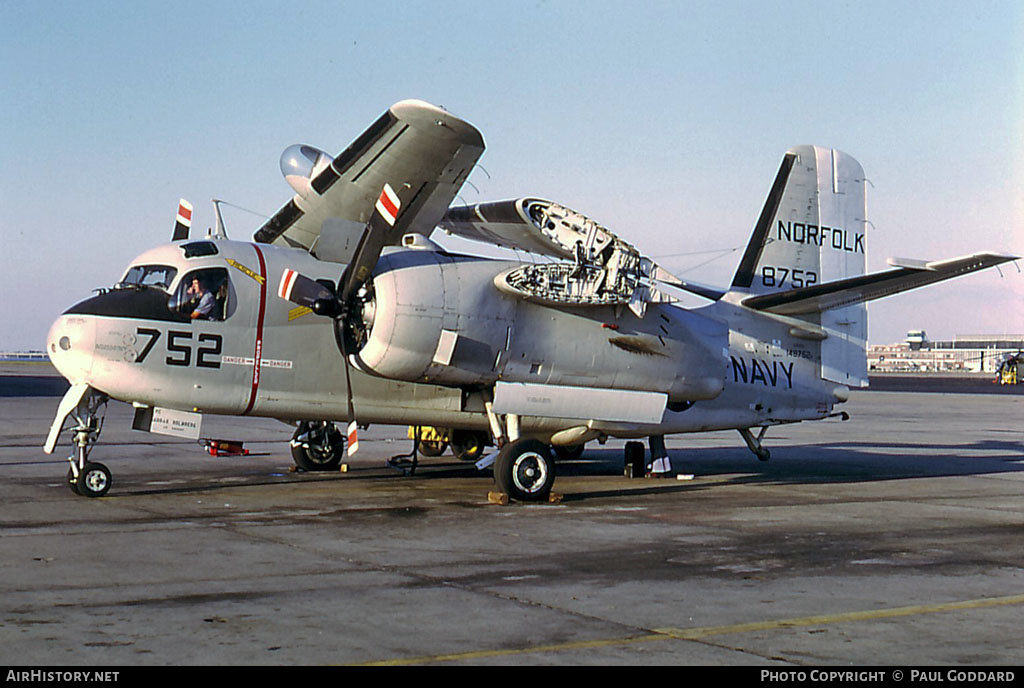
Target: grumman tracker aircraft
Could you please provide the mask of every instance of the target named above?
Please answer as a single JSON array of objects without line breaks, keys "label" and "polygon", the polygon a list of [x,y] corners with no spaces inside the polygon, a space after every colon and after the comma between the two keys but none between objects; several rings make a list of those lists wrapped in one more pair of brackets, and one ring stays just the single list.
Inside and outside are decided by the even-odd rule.
[{"label": "grumman tracker aircraft", "polygon": [[[760,440],[769,426],[830,417],[852,388],[866,386],[866,302],[1014,259],[986,252],[939,262],[891,260],[892,269],[865,276],[866,216],[863,170],[853,158],[836,150],[804,145],[787,151],[730,287],[717,290],[674,277],[604,226],[554,202],[528,198],[448,208],[485,148],[475,127],[435,106],[411,100],[395,104],[336,158],[307,145],[286,149],[280,166],[296,194],[246,242],[228,240],[221,226],[206,239],[187,239],[190,207],[182,205],[174,241],[141,254],[115,285],[68,309],[50,329],[47,347],[54,364],[70,382],[44,447],[51,453],[69,417],[73,439],[67,482],[78,495],[103,496],[111,485],[110,470],[89,458],[109,398],[135,405],[135,428],[198,437],[203,414],[253,415],[281,419],[298,427],[291,448],[300,468],[333,469],[357,444],[356,427],[377,423],[440,427],[460,458],[476,458],[485,443],[500,448],[491,458],[497,488],[517,500],[546,500],[556,476],[552,448],[563,454],[594,439],[648,437],[656,471],[667,434],[736,429],[759,459],[769,457]],[[428,238],[438,225],[448,233],[530,253],[531,262],[456,254]],[[697,294],[709,303],[691,309],[675,305],[674,289]],[[343,419],[350,424],[347,438],[332,424]]]}]

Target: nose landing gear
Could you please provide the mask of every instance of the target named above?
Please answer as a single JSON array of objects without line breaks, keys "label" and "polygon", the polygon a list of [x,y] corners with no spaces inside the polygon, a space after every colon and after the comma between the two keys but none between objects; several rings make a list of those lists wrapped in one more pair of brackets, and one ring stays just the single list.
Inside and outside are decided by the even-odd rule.
[{"label": "nose landing gear", "polygon": [[107,403],[109,399],[106,395],[90,390],[69,415],[77,423],[72,429],[72,452],[68,458],[70,466],[67,476],[67,484],[73,493],[86,497],[95,498],[104,496],[109,490],[112,484],[112,473],[103,463],[89,461],[89,455],[101,432]]}]

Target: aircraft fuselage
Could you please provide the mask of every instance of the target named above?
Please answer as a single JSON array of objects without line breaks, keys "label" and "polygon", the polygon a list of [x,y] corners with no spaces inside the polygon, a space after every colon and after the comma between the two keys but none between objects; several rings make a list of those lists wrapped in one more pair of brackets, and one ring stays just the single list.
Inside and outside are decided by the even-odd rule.
[{"label": "aircraft fuselage", "polygon": [[[376,308],[369,342],[351,367],[354,403],[360,423],[427,425],[484,430],[489,426],[484,410],[485,389],[499,381],[626,390],[656,390],[670,401],[660,424],[588,420],[585,408],[571,417],[523,416],[522,432],[545,437],[583,423],[595,434],[631,437],[732,428],[823,418],[843,396],[843,388],[820,379],[820,361],[815,344],[793,337],[787,323],[755,313],[725,299],[701,309],[685,310],[668,305],[652,305],[641,319],[627,309],[608,307],[557,309],[502,293],[492,285],[495,276],[519,263],[418,249],[393,249],[384,254],[375,272]],[[219,414],[272,417],[286,421],[346,419],[347,411],[344,363],[335,341],[335,322],[277,297],[277,285],[286,267],[334,283],[345,266],[317,260],[306,251],[252,243],[221,240],[181,242],[152,249],[135,259],[126,274],[152,283],[131,283],[96,295],[67,310],[52,327],[47,346],[53,363],[72,383],[83,382],[115,399],[146,406]],[[220,319],[191,319],[185,288],[197,274],[219,290]]]}]

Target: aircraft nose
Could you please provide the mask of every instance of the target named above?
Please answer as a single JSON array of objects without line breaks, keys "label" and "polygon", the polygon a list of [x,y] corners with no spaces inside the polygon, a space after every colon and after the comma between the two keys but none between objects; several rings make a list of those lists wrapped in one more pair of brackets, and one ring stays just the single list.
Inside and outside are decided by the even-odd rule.
[{"label": "aircraft nose", "polygon": [[95,347],[95,325],[93,319],[64,314],[53,323],[47,336],[47,350],[52,363],[62,375],[73,384],[88,382],[92,367]]}]

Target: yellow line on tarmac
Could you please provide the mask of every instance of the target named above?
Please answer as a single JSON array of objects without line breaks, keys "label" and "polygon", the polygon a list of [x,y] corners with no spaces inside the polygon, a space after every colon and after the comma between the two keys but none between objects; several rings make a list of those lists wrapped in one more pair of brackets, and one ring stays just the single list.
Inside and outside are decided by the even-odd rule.
[{"label": "yellow line on tarmac", "polygon": [[873,620],[925,614],[1020,604],[1024,603],[1024,594],[1004,597],[989,598],[929,605],[918,605],[894,608],[862,611],[751,623],[688,629],[668,628],[654,629],[655,633],[663,634],[676,639],[697,639],[716,635],[832,624],[866,620]]},{"label": "yellow line on tarmac", "polygon": [[367,666],[389,666],[469,660],[571,650],[587,649],[671,639],[686,640],[697,640],[711,636],[832,624],[920,615],[924,614],[976,609],[1024,604],[1024,594],[929,605],[921,605],[775,620],[729,625],[691,628],[668,628],[654,629],[651,634],[585,641],[572,642],[513,649],[482,650],[448,654],[374,661],[361,664]]}]

